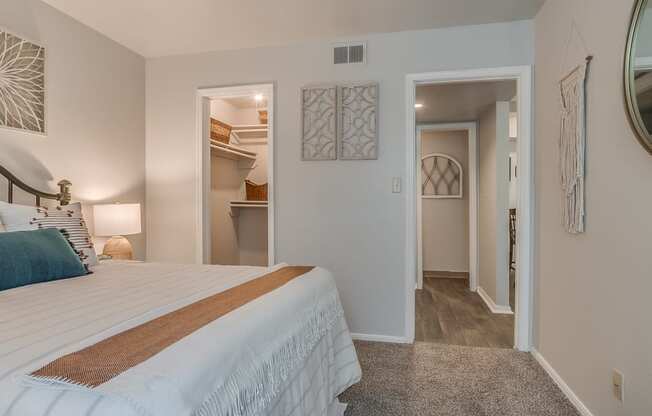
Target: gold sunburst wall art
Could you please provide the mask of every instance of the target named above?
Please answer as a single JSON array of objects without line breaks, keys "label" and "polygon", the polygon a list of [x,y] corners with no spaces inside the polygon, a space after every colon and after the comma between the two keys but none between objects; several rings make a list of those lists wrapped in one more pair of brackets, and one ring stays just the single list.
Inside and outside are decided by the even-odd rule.
[{"label": "gold sunburst wall art", "polygon": [[45,48],[0,29],[0,127],[24,130],[31,132],[45,134]]}]

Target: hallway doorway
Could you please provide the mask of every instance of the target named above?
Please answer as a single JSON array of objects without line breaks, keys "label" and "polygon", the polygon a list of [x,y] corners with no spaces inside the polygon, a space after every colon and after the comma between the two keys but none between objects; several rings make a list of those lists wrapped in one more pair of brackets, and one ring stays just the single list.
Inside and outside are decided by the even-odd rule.
[{"label": "hallway doorway", "polygon": [[[409,75],[407,79],[409,169],[408,252],[415,262],[407,266],[406,284],[408,340],[487,347],[516,348],[526,351],[530,348],[531,248],[531,122],[530,67],[519,67]],[[469,146],[469,159],[461,162],[444,151],[432,151],[447,157],[428,165],[424,160],[420,131],[423,125],[462,123],[476,123],[478,145]],[[457,224],[457,235],[450,236],[449,225],[458,223],[454,217],[439,222],[436,228],[422,229],[427,197],[440,201],[434,209],[438,215],[444,215],[451,198],[461,198],[465,191],[469,197],[467,226]],[[463,234],[468,236],[468,262],[465,270],[459,261],[443,262],[439,259],[424,261],[423,256],[433,251],[423,233],[447,235],[446,240],[459,249],[458,238]],[[419,113],[428,109],[419,92],[432,87],[440,101],[435,118],[419,117]],[[521,184],[514,184],[517,195],[510,195],[512,153],[520,163]],[[441,196],[432,197],[432,186],[443,182],[446,189]],[[511,133],[512,120],[518,127],[518,141]],[[440,238],[437,247],[440,254],[447,249]],[[457,201],[459,208],[450,210],[459,213],[466,202]],[[481,91],[488,91],[498,95],[484,97]],[[519,247],[513,246],[511,236],[521,243]],[[507,85],[513,92],[500,95]],[[458,176],[462,179],[458,185],[450,179]],[[410,278],[418,290],[409,289]],[[466,114],[464,110],[470,108],[477,114]],[[516,201],[515,212],[511,208],[512,198]],[[488,132],[493,132],[493,139],[482,139],[490,136]],[[481,100],[491,98],[486,106]],[[449,94],[458,94],[457,100]],[[483,164],[484,173],[478,173]]]}]

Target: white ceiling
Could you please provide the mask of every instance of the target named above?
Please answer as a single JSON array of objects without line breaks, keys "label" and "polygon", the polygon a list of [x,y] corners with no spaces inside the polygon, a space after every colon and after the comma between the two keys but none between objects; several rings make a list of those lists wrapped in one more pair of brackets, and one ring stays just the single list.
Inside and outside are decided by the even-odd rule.
[{"label": "white ceiling", "polygon": [[423,108],[416,110],[416,123],[441,123],[471,121],[478,120],[480,116],[489,106],[497,101],[510,101],[516,96],[516,81],[494,81],[490,82],[483,82],[440,84],[418,86],[416,90],[416,102],[423,104]]},{"label": "white ceiling", "polygon": [[517,20],[532,18],[545,0],[283,0],[267,1],[233,0],[43,0],[47,3],[140,54],[149,57],[277,45],[304,41],[310,39],[327,39],[366,34]]},{"label": "white ceiling", "polygon": [[263,108],[267,106],[267,100],[265,96],[260,102],[256,102],[255,95],[246,96],[230,97],[223,98],[223,100],[231,104],[236,108],[241,109],[255,108],[259,107]]}]

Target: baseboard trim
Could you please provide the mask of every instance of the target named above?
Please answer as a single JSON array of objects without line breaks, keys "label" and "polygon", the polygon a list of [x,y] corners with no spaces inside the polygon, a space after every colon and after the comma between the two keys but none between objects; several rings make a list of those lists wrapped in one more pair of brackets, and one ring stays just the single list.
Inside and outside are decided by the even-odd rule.
[{"label": "baseboard trim", "polygon": [[588,408],[579,398],[562,378],[547,361],[536,349],[532,348],[531,354],[551,378],[582,416],[594,416]]},{"label": "baseboard trim", "polygon": [[486,293],[482,287],[478,286],[477,291],[479,295],[483,300],[492,313],[497,314],[513,314],[513,312],[509,306],[496,305],[492,298]]},{"label": "baseboard trim", "polygon": [[469,271],[457,271],[449,270],[451,271],[428,270],[424,270],[424,277],[440,278],[449,279],[469,279]]},{"label": "baseboard trim", "polygon": [[358,333],[352,333],[351,335],[354,340],[364,341],[379,342],[389,343],[404,344],[409,344],[413,342],[404,337],[399,337],[383,335],[368,334]]}]

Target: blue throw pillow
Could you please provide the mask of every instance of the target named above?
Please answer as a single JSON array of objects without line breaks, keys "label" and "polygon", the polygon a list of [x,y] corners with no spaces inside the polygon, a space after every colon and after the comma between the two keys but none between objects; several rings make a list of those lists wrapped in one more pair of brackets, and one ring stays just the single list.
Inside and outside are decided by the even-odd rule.
[{"label": "blue throw pillow", "polygon": [[86,275],[87,271],[68,241],[58,229],[40,229],[42,230],[0,233],[0,291],[26,285]]}]

